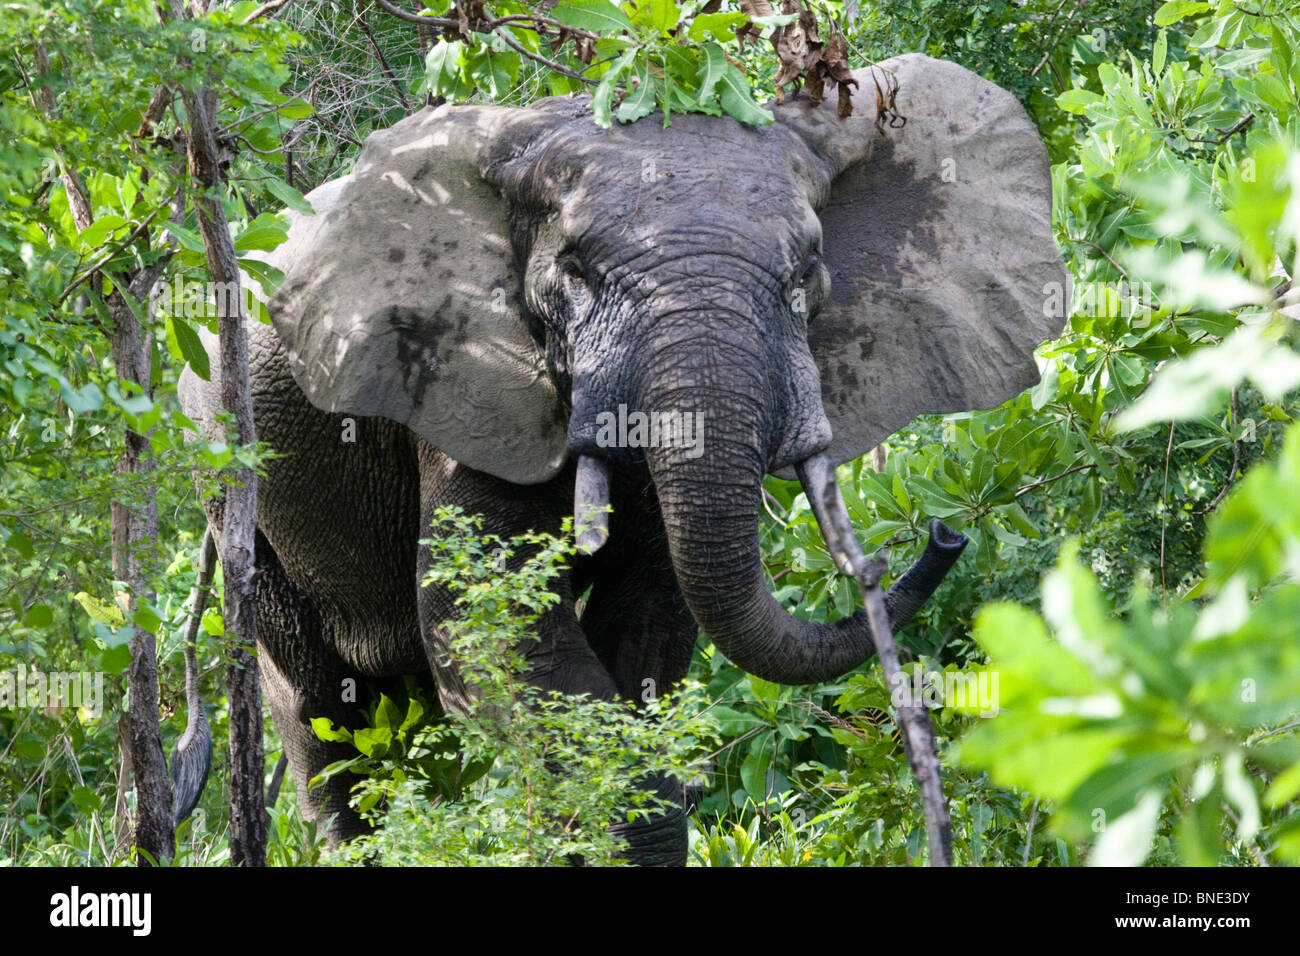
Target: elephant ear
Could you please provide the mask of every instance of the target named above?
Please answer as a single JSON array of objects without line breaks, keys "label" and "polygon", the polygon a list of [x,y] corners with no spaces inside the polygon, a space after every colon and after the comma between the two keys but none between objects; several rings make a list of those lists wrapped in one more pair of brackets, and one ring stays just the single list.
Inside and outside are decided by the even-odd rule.
[{"label": "elephant ear", "polygon": [[[834,437],[828,453],[836,464],[856,458],[920,414],[992,408],[1039,380],[1033,349],[1061,332],[1068,277],[1051,229],[1051,182],[1048,156],[1035,127],[1013,95],[956,64],[919,55],[903,55],[857,72],[856,114],[841,120],[831,96],[818,109],[796,100],[776,109],[778,121],[794,131],[830,166],[830,194],[821,210],[824,260],[831,275],[831,293],[809,328],[809,346],[820,371],[823,403]],[[884,90],[892,72],[898,83],[897,110],[907,119],[904,127],[877,129],[871,104],[877,81]]]},{"label": "elephant ear", "polygon": [[312,403],[326,411],[387,418],[404,424],[460,463],[516,483],[537,483],[552,477],[565,462],[566,413],[523,316],[521,281],[509,235],[505,201],[483,176],[492,164],[507,159],[556,122],[547,112],[489,107],[446,107],[425,110],[367,139],[356,168],[307,243],[297,244],[281,288],[268,303],[273,324],[285,347],[295,379]]}]

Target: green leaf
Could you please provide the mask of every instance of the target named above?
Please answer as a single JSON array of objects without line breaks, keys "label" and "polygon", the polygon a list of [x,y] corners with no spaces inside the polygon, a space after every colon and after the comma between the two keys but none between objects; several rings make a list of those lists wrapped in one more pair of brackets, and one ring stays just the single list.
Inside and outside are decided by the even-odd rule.
[{"label": "green leaf", "polygon": [[281,270],[258,259],[249,257],[237,259],[241,270],[258,283],[262,290],[263,295],[268,296],[273,295],[283,281],[285,275]]},{"label": "green leaf", "polygon": [[204,632],[213,637],[224,637],[225,632],[224,623],[218,608],[210,607],[205,611],[201,622]]},{"label": "green leaf", "polygon": [[74,599],[82,606],[92,621],[115,628],[121,627],[126,620],[120,607],[114,603],[106,602],[94,597],[86,592],[82,591],[73,595]]},{"label": "green leaf", "polygon": [[96,791],[85,785],[79,785],[74,787],[71,794],[74,803],[82,813],[88,815],[98,812],[103,807],[103,801]]},{"label": "green leaf", "polygon": [[413,697],[409,699],[407,712],[401,723],[399,730],[406,731],[414,727],[420,722],[424,715],[424,708],[421,702],[417,699]]},{"label": "green leaf", "polygon": [[636,6],[635,21],[638,25],[643,24],[661,35],[667,35],[669,30],[677,25],[680,12],[677,8],[675,0],[644,0]]},{"label": "green leaf", "polygon": [[716,88],[726,71],[729,65],[724,52],[721,47],[716,44],[710,44],[704,48],[705,60],[701,65],[698,77],[699,88],[698,103],[703,104],[716,98]]},{"label": "green leaf", "polygon": [[1269,400],[1276,401],[1300,384],[1300,356],[1290,349],[1267,340],[1256,327],[1242,327],[1219,345],[1200,349],[1187,358],[1171,362],[1160,371],[1140,399],[1117,417],[1116,426],[1122,432],[1135,430],[1157,422],[1197,419],[1222,406],[1232,388],[1246,378],[1254,383]]},{"label": "green leaf", "polygon": [[720,79],[721,91],[721,104],[727,113],[742,122],[752,125],[760,125],[772,123],[775,119],[771,112],[759,106],[753,99],[747,79],[734,65],[729,64]]},{"label": "green leaf", "polygon": [[264,180],[264,184],[268,191],[287,207],[304,215],[312,215],[314,211],[311,205],[298,190],[277,177],[272,177]]},{"label": "green leaf", "polygon": [[386,694],[382,694],[376,710],[375,727],[390,730],[397,728],[401,724],[402,715],[400,711],[391,699]]},{"label": "green leaf", "polygon": [[592,98],[593,117],[598,126],[606,128],[611,127],[611,106],[612,98],[621,75],[626,68],[634,59],[637,51],[635,47],[629,47],[618,60],[614,62],[602,77]]},{"label": "green leaf", "polygon": [[387,755],[392,738],[392,732],[383,728],[360,728],[353,733],[352,742],[362,754],[369,757],[380,758]]},{"label": "green leaf", "polygon": [[53,622],[54,618],[52,610],[46,605],[42,604],[35,604],[28,608],[25,616],[27,625],[31,627],[41,629],[50,626]]},{"label": "green leaf", "polygon": [[133,623],[142,630],[152,634],[158,634],[162,624],[161,619],[154,609],[146,604],[142,604],[136,610],[132,616]]},{"label": "green leaf", "polygon": [[131,664],[131,654],[129,644],[123,644],[118,646],[104,649],[100,654],[100,666],[106,673],[114,675],[122,674]]},{"label": "green leaf", "polygon": [[1272,808],[1280,808],[1300,794],[1300,762],[1297,762],[1278,775],[1269,786],[1264,796],[1265,803]]},{"label": "green leaf", "polygon": [[1092,91],[1081,88],[1068,90],[1057,97],[1056,102],[1060,108],[1070,113],[1083,114],[1088,106],[1098,103],[1103,102],[1103,97]]},{"label": "green leaf", "polygon": [[174,342],[181,355],[192,368],[197,376],[205,381],[209,381],[211,376],[209,358],[196,331],[185,319],[170,314],[166,320],[166,330],[169,342]]},{"label": "green leaf", "polygon": [[312,104],[300,98],[295,98],[278,105],[278,112],[281,117],[292,120],[304,119],[311,116],[316,112]]},{"label": "green leaf", "polygon": [[747,21],[747,14],[738,11],[696,15],[692,20],[688,32],[689,39],[700,43],[711,37],[720,43],[735,42],[735,30]]},{"label": "green leaf", "polygon": [[8,535],[6,542],[7,547],[17,551],[19,555],[30,560],[35,556],[35,550],[31,541],[23,532],[11,531]]},{"label": "green leaf", "polygon": [[102,214],[88,227],[79,233],[79,238],[84,247],[95,247],[106,241],[117,230],[129,224],[128,220],[118,214]]},{"label": "green leaf", "polygon": [[607,0],[566,0],[551,11],[550,16],[567,26],[598,33],[610,33],[625,30],[633,32],[634,26],[624,11],[617,5]]},{"label": "green leaf", "polygon": [[1155,26],[1165,26],[1169,25],[1194,14],[1205,12],[1211,8],[1212,4],[1208,2],[1193,2],[1193,0],[1170,0],[1157,9],[1154,18]]},{"label": "green leaf", "polygon": [[1252,90],[1266,104],[1281,112],[1288,112],[1294,105],[1289,87],[1275,74],[1255,73],[1251,85]]},{"label": "green leaf", "polygon": [[618,108],[615,115],[620,123],[630,123],[647,115],[655,110],[656,88],[653,75],[645,64],[638,64],[636,71],[637,83],[630,91]]},{"label": "green leaf", "polygon": [[331,721],[324,717],[316,717],[309,720],[314,732],[318,739],[328,742],[351,742],[353,738],[351,733],[344,728],[334,729]]},{"label": "green leaf", "polygon": [[234,245],[237,252],[246,252],[252,250],[272,251],[287,239],[287,223],[278,216],[262,213],[243,230],[236,235]]}]

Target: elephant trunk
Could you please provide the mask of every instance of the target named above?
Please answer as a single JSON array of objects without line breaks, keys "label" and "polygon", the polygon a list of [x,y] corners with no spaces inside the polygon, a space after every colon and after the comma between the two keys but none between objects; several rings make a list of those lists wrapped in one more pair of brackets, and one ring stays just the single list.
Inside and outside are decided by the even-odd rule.
[{"label": "elephant trunk", "polygon": [[[771,595],[763,572],[757,530],[767,440],[753,402],[715,394],[706,406],[727,425],[724,434],[713,428],[702,454],[693,457],[676,447],[648,449],[647,459],[657,491],[678,582],[694,617],[718,649],[741,668],[763,679],[790,685],[831,681],[858,666],[875,652],[865,611],[830,623],[808,622],[789,615]],[[900,627],[935,590],[962,551],[967,540],[935,521],[925,553],[886,595],[891,627]]]}]

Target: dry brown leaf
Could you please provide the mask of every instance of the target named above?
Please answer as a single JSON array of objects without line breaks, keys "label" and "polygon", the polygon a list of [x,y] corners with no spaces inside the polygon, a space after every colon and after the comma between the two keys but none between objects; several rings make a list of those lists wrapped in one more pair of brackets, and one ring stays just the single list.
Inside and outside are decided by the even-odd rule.
[{"label": "dry brown leaf", "polygon": [[[871,73],[876,90],[877,114],[875,124],[878,131],[883,135],[887,124],[889,128],[902,128],[906,123],[907,119],[898,112],[895,100],[899,87],[896,76],[890,71],[872,66]],[[882,90],[880,75],[885,76],[885,85]]]},{"label": "dry brown leaf", "polygon": [[753,17],[766,17],[774,15],[770,0],[737,0],[741,11],[751,18],[751,21],[746,23],[737,29],[736,34],[742,52],[746,41],[755,42],[761,38],[761,29],[751,22]]}]

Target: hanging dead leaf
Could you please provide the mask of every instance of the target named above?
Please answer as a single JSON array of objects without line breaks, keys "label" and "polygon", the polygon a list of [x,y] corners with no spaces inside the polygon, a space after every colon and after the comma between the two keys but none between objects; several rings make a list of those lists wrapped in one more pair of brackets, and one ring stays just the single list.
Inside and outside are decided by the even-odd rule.
[{"label": "hanging dead leaf", "polygon": [[761,37],[761,28],[752,22],[753,17],[769,17],[773,15],[773,9],[769,0],[738,0],[739,9],[751,19],[736,30],[736,35],[741,51],[743,51],[747,40],[751,42],[757,42]]},{"label": "hanging dead leaf", "polygon": [[595,40],[592,36],[574,32],[560,26],[558,37],[550,39],[551,53],[558,53],[571,40],[574,45],[574,54],[578,60],[585,64],[590,64],[595,57]]},{"label": "hanging dead leaf", "polygon": [[[876,91],[877,114],[875,124],[878,131],[883,135],[887,124],[889,128],[902,128],[906,123],[907,119],[898,112],[895,100],[899,87],[897,77],[890,71],[872,65],[871,72]],[[883,89],[881,83],[881,75],[885,76]]]}]

